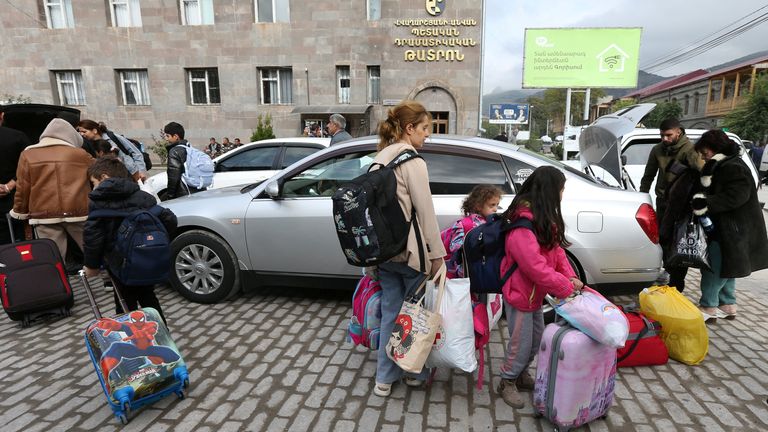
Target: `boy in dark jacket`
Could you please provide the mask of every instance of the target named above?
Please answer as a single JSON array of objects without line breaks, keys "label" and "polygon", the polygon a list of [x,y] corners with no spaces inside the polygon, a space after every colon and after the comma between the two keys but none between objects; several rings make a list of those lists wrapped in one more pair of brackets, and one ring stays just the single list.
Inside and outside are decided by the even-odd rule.
[{"label": "boy in dark jacket", "polygon": [[[106,157],[97,160],[87,171],[94,190],[89,193],[89,214],[95,211],[104,209],[130,213],[137,210],[150,208],[157,204],[155,198],[140,189],[124,165],[118,159]],[[85,224],[84,233],[84,254],[85,272],[88,277],[97,277],[104,257],[113,250],[118,228],[122,222],[121,217],[107,217],[93,218],[89,217]],[[111,272],[109,272],[115,286],[123,296],[129,309],[134,311],[140,307],[151,307],[157,310],[165,322],[162,310],[152,285],[139,286],[135,285],[127,286]],[[164,209],[160,214],[159,218],[169,235],[177,228],[177,218],[170,209]],[[128,312],[123,310],[115,293],[116,313]]]}]

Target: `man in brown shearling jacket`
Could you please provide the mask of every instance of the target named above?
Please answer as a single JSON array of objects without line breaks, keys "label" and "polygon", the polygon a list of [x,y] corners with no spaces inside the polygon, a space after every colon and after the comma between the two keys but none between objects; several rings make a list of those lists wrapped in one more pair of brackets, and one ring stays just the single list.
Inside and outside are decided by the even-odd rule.
[{"label": "man in brown shearling jacket", "polygon": [[18,219],[27,219],[31,225],[35,225],[39,238],[51,238],[57,245],[63,257],[66,257],[68,233],[82,249],[83,241],[83,229],[88,213],[88,196],[90,186],[86,171],[94,160],[82,147],[83,139],[71,124],[62,119],[56,118],[51,121],[41,135],[39,143],[28,147],[21,153],[17,169],[16,192],[11,216]]}]

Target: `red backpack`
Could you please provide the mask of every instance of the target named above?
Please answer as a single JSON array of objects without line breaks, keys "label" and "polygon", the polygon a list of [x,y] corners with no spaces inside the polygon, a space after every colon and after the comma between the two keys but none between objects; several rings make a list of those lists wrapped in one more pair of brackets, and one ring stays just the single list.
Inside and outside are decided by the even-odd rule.
[{"label": "red backpack", "polygon": [[630,307],[618,306],[625,315],[629,323],[629,334],[624,347],[617,350],[617,367],[630,367],[639,366],[662,365],[667,363],[669,356],[667,348],[660,336],[661,326],[659,322],[647,317],[638,311]]}]

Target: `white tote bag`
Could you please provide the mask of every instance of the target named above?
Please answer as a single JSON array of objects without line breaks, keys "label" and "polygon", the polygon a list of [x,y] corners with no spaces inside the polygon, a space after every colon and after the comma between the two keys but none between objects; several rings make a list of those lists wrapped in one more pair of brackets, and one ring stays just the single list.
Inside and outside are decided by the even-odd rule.
[{"label": "white tote bag", "polygon": [[470,282],[468,278],[447,279],[439,308],[435,308],[434,303],[439,299],[438,288],[431,284],[427,285],[427,299],[426,303],[431,310],[437,310],[443,318],[443,323],[436,335],[435,341],[426,363],[427,368],[442,367],[459,369],[469,373],[473,372],[477,367],[474,342],[475,342],[474,327],[470,294]]}]

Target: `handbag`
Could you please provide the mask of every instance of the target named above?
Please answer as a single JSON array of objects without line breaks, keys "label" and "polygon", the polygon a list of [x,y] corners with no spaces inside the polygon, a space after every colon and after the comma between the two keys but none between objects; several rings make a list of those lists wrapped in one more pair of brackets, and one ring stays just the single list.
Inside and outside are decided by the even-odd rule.
[{"label": "handbag", "polygon": [[471,373],[477,368],[477,362],[474,355],[475,345],[472,304],[470,296],[470,278],[456,278],[446,280],[442,300],[440,304],[436,306],[435,301],[440,292],[437,285],[427,289],[427,306],[439,312],[443,319],[443,323],[435,339],[434,344],[425,364],[430,368],[443,367],[459,369]]},{"label": "handbag", "polygon": [[690,267],[709,270],[708,248],[705,232],[698,219],[692,214],[689,218],[683,219],[676,224],[674,233],[673,242],[671,243],[667,254],[666,265],[670,267]]},{"label": "handbag", "polygon": [[588,287],[584,286],[581,292],[563,300],[557,300],[548,295],[547,299],[558,314],[574,327],[580,330],[599,343],[617,348],[624,346],[629,332],[629,325],[623,313],[612,303],[596,291]]},{"label": "handbag", "polygon": [[386,346],[386,355],[403,370],[412,373],[417,373],[421,372],[430,353],[438,330],[442,323],[442,316],[436,311],[432,311],[424,306],[426,294],[423,289],[424,285],[431,283],[438,287],[437,306],[441,303],[445,285],[445,266],[443,265],[432,280],[428,281],[417,290],[414,296],[405,300],[398,315],[395,320],[395,324]]},{"label": "handbag", "polygon": [[647,317],[636,309],[629,307],[625,307],[619,306],[625,315],[629,324],[629,335],[625,346],[617,351],[617,367],[627,367],[661,365],[666,364],[669,358],[669,354],[666,346],[660,336],[661,326],[659,322]]}]

